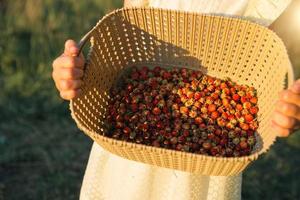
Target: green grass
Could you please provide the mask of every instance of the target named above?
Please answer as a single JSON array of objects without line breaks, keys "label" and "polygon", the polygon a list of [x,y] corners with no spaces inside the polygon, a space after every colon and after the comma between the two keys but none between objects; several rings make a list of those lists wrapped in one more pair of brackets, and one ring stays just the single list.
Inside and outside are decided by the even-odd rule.
[{"label": "green grass", "polygon": [[[62,101],[58,96],[51,78],[51,63],[54,58],[61,53],[64,41],[68,38],[73,38],[77,40],[93,26],[101,16],[116,7],[121,7],[121,0],[108,1],[104,0],[88,0],[84,1],[68,0],[59,1],[41,0],[0,0],[0,153],[0,199],[14,200],[25,199],[78,199],[79,192],[92,141],[77,128],[69,113],[68,104]],[[280,139],[269,152],[251,165],[244,174],[243,187],[243,199],[300,199],[299,184],[300,165],[298,155],[300,147],[300,133],[287,139]],[[289,35],[282,35],[283,39],[293,46],[288,46],[293,64],[299,69],[300,59],[296,57],[300,51],[299,40],[291,41],[294,32]]]}]

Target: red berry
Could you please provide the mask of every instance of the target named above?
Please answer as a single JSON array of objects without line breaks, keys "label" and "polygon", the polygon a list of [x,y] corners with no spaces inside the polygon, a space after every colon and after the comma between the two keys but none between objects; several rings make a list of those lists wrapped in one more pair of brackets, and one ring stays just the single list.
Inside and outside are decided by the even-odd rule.
[{"label": "red berry", "polygon": [[217,119],[219,117],[219,113],[216,111],[215,111],[211,113],[211,118],[213,119]]},{"label": "red berry", "polygon": [[223,82],[223,83],[220,84],[220,88],[223,89],[227,88],[228,87],[227,84]]},{"label": "red berry", "polygon": [[135,72],[131,74],[131,77],[133,80],[137,80],[139,77],[139,73]]},{"label": "red berry", "polygon": [[164,72],[163,77],[165,79],[169,80],[171,77],[172,76],[171,73],[167,72]]},{"label": "red berry", "polygon": [[123,132],[127,135],[129,135],[131,131],[132,130],[128,127],[125,127],[123,130]]},{"label": "red berry", "polygon": [[194,95],[194,99],[197,100],[198,100],[202,97],[200,92],[195,92]]},{"label": "red berry", "polygon": [[245,123],[240,123],[240,125],[241,129],[246,130],[250,129],[249,128],[249,125]]},{"label": "red berry", "polygon": [[237,104],[236,107],[237,110],[242,111],[243,110],[243,106],[241,104]]},{"label": "red berry", "polygon": [[217,108],[215,104],[210,104],[208,107],[208,111],[211,112],[212,112],[216,111],[216,107]]},{"label": "red berry", "polygon": [[232,98],[234,101],[238,101],[240,98],[241,97],[237,94],[234,94],[232,97]]},{"label": "red berry", "polygon": [[247,98],[245,96],[241,96],[241,102],[243,103],[247,102]]},{"label": "red berry", "polygon": [[223,106],[227,107],[225,108],[229,107],[230,103],[229,105],[229,100],[227,99],[222,99],[222,102]]},{"label": "red berry", "polygon": [[180,109],[180,113],[185,114],[187,114],[189,110],[188,109],[187,107],[183,106],[181,106]]},{"label": "red berry", "polygon": [[243,104],[243,108],[248,109],[252,108],[251,107],[251,103],[249,102],[244,102]]},{"label": "red berry", "polygon": [[157,66],[153,69],[153,71],[155,74],[159,74],[161,70],[161,67]]},{"label": "red berry", "polygon": [[158,115],[162,112],[161,111],[158,107],[154,107],[156,108],[153,108],[152,112],[154,115]]},{"label": "red berry", "polygon": [[245,120],[248,122],[254,121],[252,120],[254,119],[253,116],[251,114],[248,114],[244,116]]},{"label": "red berry", "polygon": [[241,148],[242,149],[246,149],[248,146],[247,142],[245,141],[241,141],[239,144],[239,145]]},{"label": "red berry", "polygon": [[205,142],[202,144],[203,148],[208,150],[211,149],[212,146],[211,143],[207,142]]},{"label": "red berry", "polygon": [[250,113],[253,114],[257,114],[258,110],[258,107],[251,107],[250,109]]},{"label": "red berry", "polygon": [[202,123],[203,123],[203,119],[200,117],[196,117],[195,119],[195,123],[199,125]]}]

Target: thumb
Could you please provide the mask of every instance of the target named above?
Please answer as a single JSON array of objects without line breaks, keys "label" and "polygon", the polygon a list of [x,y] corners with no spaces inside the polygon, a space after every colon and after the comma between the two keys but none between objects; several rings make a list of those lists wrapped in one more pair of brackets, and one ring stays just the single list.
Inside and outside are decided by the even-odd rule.
[{"label": "thumb", "polygon": [[77,43],[73,40],[70,39],[66,41],[65,44],[64,55],[69,56],[77,56],[78,52],[79,52],[79,48],[77,47]]}]

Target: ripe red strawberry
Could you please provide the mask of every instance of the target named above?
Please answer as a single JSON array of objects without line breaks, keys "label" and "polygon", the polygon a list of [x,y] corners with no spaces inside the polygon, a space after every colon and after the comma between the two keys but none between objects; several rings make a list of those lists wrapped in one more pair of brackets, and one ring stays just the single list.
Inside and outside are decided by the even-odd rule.
[{"label": "ripe red strawberry", "polygon": [[255,113],[256,115],[258,111],[258,107],[251,107],[250,109],[250,113],[254,115]]},{"label": "ripe red strawberry", "polygon": [[241,129],[246,130],[250,129],[249,128],[249,125],[245,123],[240,123],[240,125]]},{"label": "ripe red strawberry", "polygon": [[219,113],[217,111],[213,111],[211,114],[211,118],[213,119],[217,119],[219,117]]},{"label": "ripe red strawberry", "polygon": [[195,119],[195,123],[199,125],[202,123],[203,123],[203,119],[200,117],[196,117]]},{"label": "ripe red strawberry", "polygon": [[159,74],[161,70],[161,67],[157,66],[153,69],[153,71],[154,73]]},{"label": "ripe red strawberry", "polygon": [[226,107],[227,108],[228,108],[230,104],[228,99],[222,99],[222,105]]},{"label": "ripe red strawberry", "polygon": [[236,107],[237,110],[242,111],[243,110],[243,106],[241,104],[237,104]]},{"label": "ripe red strawberry", "polygon": [[154,107],[156,108],[153,108],[152,112],[154,115],[158,115],[162,112],[161,111],[158,107]]},{"label": "ripe red strawberry", "polygon": [[248,122],[254,121],[252,120],[254,119],[253,116],[251,114],[248,114],[244,116],[245,120]]},{"label": "ripe red strawberry", "polygon": [[212,112],[216,111],[217,108],[215,104],[211,104],[209,105],[208,106],[208,112]]},{"label": "ripe red strawberry", "polygon": [[202,97],[200,92],[195,92],[194,95],[194,99],[197,100],[198,100]]},{"label": "ripe red strawberry", "polygon": [[241,99],[240,99],[242,103],[244,103],[248,101],[246,97],[245,96],[241,96]]},{"label": "ripe red strawberry", "polygon": [[187,91],[186,95],[188,99],[189,98],[190,99],[194,97],[194,92],[190,91]]},{"label": "ripe red strawberry", "polygon": [[129,135],[131,131],[132,130],[128,127],[124,127],[123,130],[123,132],[127,135]]},{"label": "ripe red strawberry", "polygon": [[223,82],[223,83],[220,84],[220,88],[223,89],[227,88],[228,87],[227,84]]},{"label": "ripe red strawberry", "polygon": [[240,97],[238,94],[234,94],[232,97],[233,100],[235,101],[239,101]]},{"label": "ripe red strawberry", "polygon": [[256,97],[252,97],[250,100],[251,103],[253,104],[257,104],[257,98]]},{"label": "ripe red strawberry", "polygon": [[183,106],[181,106],[180,109],[180,113],[185,114],[187,114],[189,111],[187,107]]},{"label": "ripe red strawberry", "polygon": [[244,102],[243,104],[243,108],[248,109],[252,108],[251,107],[251,103],[249,102]]},{"label": "ripe red strawberry", "polygon": [[246,141],[241,141],[239,144],[239,145],[241,148],[242,149],[247,149],[248,145]]},{"label": "ripe red strawberry", "polygon": [[165,79],[169,80],[172,76],[170,72],[164,72],[163,77]]}]

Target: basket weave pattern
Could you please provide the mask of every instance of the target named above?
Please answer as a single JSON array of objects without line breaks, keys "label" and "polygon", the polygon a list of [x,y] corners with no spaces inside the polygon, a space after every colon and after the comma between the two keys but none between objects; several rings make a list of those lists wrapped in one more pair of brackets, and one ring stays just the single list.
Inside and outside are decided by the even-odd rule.
[{"label": "basket weave pattern", "polygon": [[[125,158],[159,166],[207,175],[234,175],[240,173],[251,161],[256,160],[259,154],[266,152],[276,139],[276,135],[271,129],[269,125],[274,105],[278,97],[278,92],[283,89],[286,76],[291,67],[285,48],[281,40],[271,31],[259,25],[240,19],[150,8],[132,8],[118,10],[106,16],[93,28],[89,34],[91,46],[84,77],[83,95],[70,103],[72,115],[78,126],[82,130],[105,149]],[[123,69],[127,67],[143,65],[169,67],[187,67],[201,71],[218,78],[224,78],[228,77],[240,84],[245,84],[255,87],[258,92],[258,103],[259,107],[258,120],[260,124],[258,131],[260,139],[255,151],[252,155],[238,158],[219,158],[176,151],[142,145],[120,141],[103,136],[106,130],[104,128],[106,108],[108,104],[109,96],[108,92],[120,75]]]}]

